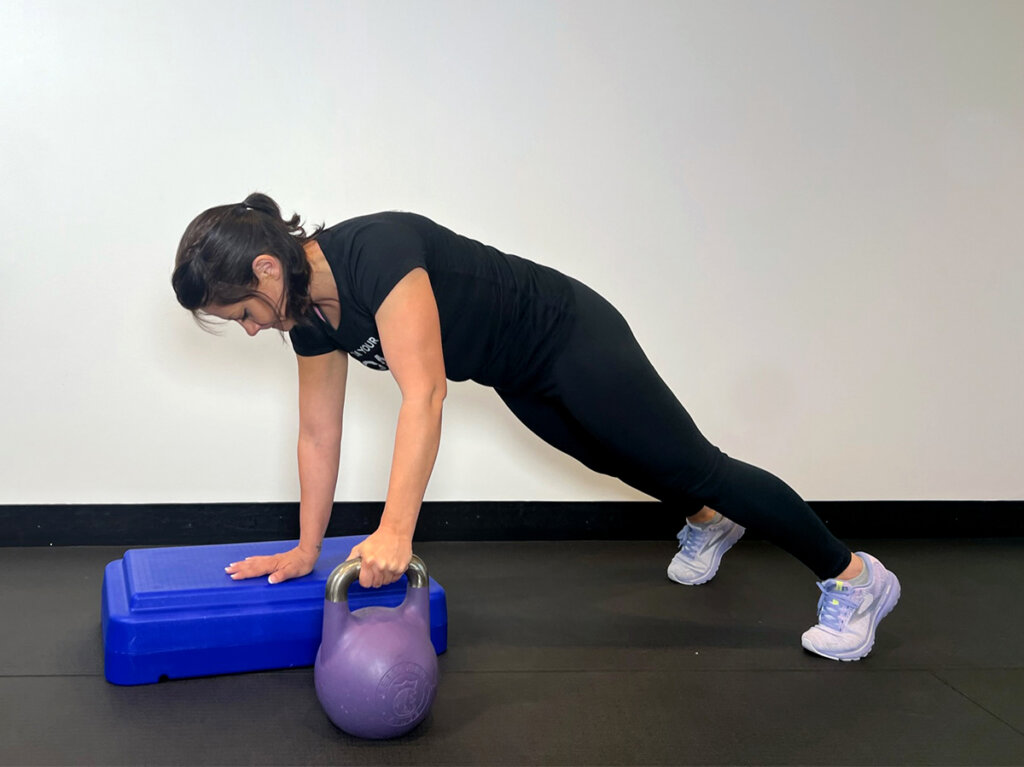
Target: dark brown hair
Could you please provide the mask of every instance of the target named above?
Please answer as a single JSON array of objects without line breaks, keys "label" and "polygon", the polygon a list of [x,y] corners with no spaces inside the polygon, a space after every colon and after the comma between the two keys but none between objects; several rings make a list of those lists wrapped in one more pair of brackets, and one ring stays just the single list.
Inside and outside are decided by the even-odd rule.
[{"label": "dark brown hair", "polygon": [[309,285],[311,269],[302,246],[324,230],[321,224],[308,236],[297,213],[285,221],[276,202],[267,195],[253,192],[241,203],[210,208],[199,215],[187,226],[178,248],[171,282],[179,303],[191,312],[199,324],[208,328],[209,324],[202,310],[212,305],[230,305],[255,297],[269,306],[270,302],[256,290],[258,281],[252,267],[253,259],[262,254],[274,255],[281,262],[285,288],[282,300],[284,307],[271,307],[278,316],[306,324],[311,304]]}]

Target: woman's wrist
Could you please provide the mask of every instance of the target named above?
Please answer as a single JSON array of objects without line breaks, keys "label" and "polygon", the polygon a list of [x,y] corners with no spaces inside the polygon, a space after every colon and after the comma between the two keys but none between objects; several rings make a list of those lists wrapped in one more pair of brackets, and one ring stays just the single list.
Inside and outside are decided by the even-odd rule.
[{"label": "woman's wrist", "polygon": [[411,540],[414,534],[418,516],[418,511],[410,512],[396,512],[386,506],[382,514],[379,526],[380,531]]},{"label": "woman's wrist", "polygon": [[303,542],[300,540],[299,545],[296,547],[298,551],[308,557],[315,559],[319,557],[322,547],[322,542],[315,543],[307,542]]}]

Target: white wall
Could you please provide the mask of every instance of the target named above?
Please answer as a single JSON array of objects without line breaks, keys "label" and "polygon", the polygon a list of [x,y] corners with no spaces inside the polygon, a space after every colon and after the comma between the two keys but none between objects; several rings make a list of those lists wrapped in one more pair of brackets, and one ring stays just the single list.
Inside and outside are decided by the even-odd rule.
[{"label": "white wall", "polygon": [[[175,303],[168,276],[184,225],[199,211],[262,190],[315,223],[386,209],[415,210],[463,233],[571,273],[603,292],[624,311],[657,366],[711,440],[732,455],[776,472],[810,500],[1024,498],[1024,406],[1021,401],[1024,257],[1024,2],[612,2],[155,0],[150,2],[5,0],[0,10],[0,354],[3,363],[0,457],[0,503],[126,503],[295,500],[295,381],[291,351],[273,334],[251,340],[234,326],[221,337],[206,336]],[[463,383],[450,388],[442,450],[427,499],[616,499],[644,497],[553,453],[517,424],[488,389]],[[352,366],[339,500],[383,499],[398,399],[391,377]]]}]

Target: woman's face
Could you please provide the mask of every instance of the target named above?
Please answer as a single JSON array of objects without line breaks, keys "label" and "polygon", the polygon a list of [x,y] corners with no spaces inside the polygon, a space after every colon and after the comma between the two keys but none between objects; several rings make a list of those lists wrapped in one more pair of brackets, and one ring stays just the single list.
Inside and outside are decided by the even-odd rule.
[{"label": "woman's face", "polygon": [[258,279],[256,290],[261,295],[248,298],[240,302],[228,305],[213,305],[203,308],[205,313],[225,320],[238,322],[250,336],[254,336],[262,330],[269,329],[284,331],[291,330],[295,325],[294,320],[285,318],[284,284],[281,272],[280,262],[274,256],[260,255],[253,261],[253,270]]}]

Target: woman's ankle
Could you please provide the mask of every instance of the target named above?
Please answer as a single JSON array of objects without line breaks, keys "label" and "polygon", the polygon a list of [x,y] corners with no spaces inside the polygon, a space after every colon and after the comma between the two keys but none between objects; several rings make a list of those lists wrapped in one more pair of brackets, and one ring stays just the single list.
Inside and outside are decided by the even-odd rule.
[{"label": "woman's ankle", "polygon": [[855,554],[852,554],[851,562],[845,570],[835,577],[835,580],[852,580],[862,573],[865,567],[863,560]]},{"label": "woman's ankle", "polygon": [[713,520],[715,516],[716,512],[708,507],[704,506],[700,511],[693,515],[687,517],[687,521],[694,524],[704,524]]}]

